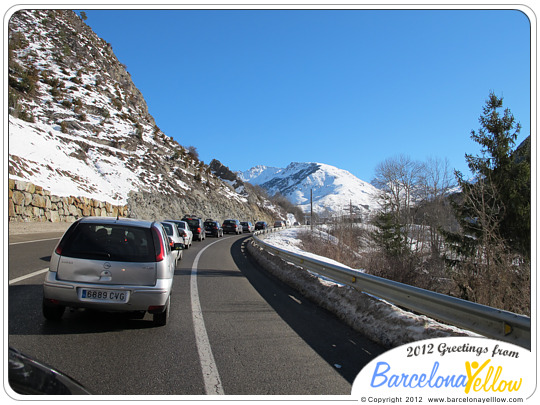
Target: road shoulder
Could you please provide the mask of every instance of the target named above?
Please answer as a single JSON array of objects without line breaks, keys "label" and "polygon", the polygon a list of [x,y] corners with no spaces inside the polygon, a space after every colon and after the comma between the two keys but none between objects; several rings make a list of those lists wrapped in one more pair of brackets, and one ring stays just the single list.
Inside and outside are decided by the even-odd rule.
[{"label": "road shoulder", "polygon": [[9,236],[17,235],[38,234],[47,234],[54,233],[56,234],[65,232],[71,224],[71,222],[60,222],[56,223],[50,222],[6,222],[4,225],[4,232],[8,227],[8,232]]}]

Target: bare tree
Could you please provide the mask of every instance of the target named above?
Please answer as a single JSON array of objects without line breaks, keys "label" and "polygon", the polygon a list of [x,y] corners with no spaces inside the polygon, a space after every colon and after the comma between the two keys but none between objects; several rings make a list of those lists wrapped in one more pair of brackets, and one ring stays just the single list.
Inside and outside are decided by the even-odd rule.
[{"label": "bare tree", "polygon": [[432,158],[428,158],[422,167],[418,189],[419,193],[420,199],[416,212],[416,222],[421,225],[421,229],[428,237],[430,249],[433,255],[439,256],[444,245],[444,240],[441,235],[440,229],[449,229],[457,225],[451,208],[448,202],[448,197],[455,188],[456,184],[447,159]]},{"label": "bare tree", "polygon": [[[462,229],[458,234],[460,239],[447,239],[447,243],[453,241],[455,245],[451,246],[451,262],[455,263],[452,276],[459,289],[459,294],[461,298],[487,305],[523,314],[530,315],[530,267],[526,266],[522,257],[518,254],[509,249],[507,242],[501,235],[500,230],[501,220],[504,216],[505,207],[501,200],[495,183],[485,176],[477,176],[472,187],[466,188],[461,195],[464,203],[476,214],[468,219],[467,232]],[[481,231],[475,234],[467,233],[474,230]]]},{"label": "bare tree", "polygon": [[420,197],[420,181],[423,167],[421,163],[414,161],[409,157],[405,155],[400,155],[394,158],[387,159],[377,166],[375,172],[375,178],[372,183],[382,191],[380,196],[382,208],[385,213],[392,217],[394,223],[407,238],[413,222],[412,208],[414,204],[418,202]]}]

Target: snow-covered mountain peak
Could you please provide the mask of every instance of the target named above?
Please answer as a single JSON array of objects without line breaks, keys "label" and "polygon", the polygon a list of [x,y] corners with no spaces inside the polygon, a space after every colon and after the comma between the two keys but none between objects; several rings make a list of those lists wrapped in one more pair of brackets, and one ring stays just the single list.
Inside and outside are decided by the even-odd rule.
[{"label": "snow-covered mountain peak", "polygon": [[377,198],[380,191],[370,184],[359,179],[348,171],[324,163],[308,162],[293,162],[285,168],[280,168],[261,166],[257,166],[239,174],[242,180],[266,189],[270,195],[279,193],[289,198],[293,204],[299,205],[306,212],[310,211],[311,195],[313,191],[313,210],[320,214],[338,214],[345,211],[350,214],[351,207],[357,214],[366,215],[378,208]]}]

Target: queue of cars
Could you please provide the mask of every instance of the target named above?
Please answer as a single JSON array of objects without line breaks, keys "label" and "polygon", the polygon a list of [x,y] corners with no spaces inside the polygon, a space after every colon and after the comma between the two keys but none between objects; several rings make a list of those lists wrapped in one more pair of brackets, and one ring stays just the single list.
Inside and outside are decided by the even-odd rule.
[{"label": "queue of cars", "polygon": [[61,319],[67,307],[127,312],[138,318],[144,317],[146,313],[152,314],[154,326],[165,326],[169,317],[170,304],[174,275],[178,263],[183,257],[183,250],[190,247],[194,238],[202,242],[207,235],[221,237],[226,233],[240,234],[266,228],[266,222],[260,220],[254,227],[251,222],[228,219],[221,224],[213,219],[204,220],[195,216],[186,216],[180,220],[150,221],[125,218],[99,217],[84,217],[73,223],[64,234],[52,253],[49,267],[43,286],[42,313],[47,320],[56,321]]},{"label": "queue of cars", "polygon": [[188,249],[192,246],[193,238],[193,233],[188,223],[184,221],[174,220],[166,220],[165,222],[176,224],[179,234],[182,236],[184,245],[184,249]]}]

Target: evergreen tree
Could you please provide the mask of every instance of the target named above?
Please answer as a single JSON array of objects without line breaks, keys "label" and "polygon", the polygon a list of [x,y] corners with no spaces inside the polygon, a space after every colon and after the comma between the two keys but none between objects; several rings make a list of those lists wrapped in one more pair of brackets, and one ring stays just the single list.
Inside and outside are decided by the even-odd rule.
[{"label": "evergreen tree", "polygon": [[480,246],[501,245],[493,241],[501,239],[510,250],[521,255],[529,261],[530,257],[530,159],[516,159],[513,147],[521,128],[508,108],[501,115],[499,111],[503,105],[503,100],[491,92],[479,121],[482,127],[478,132],[472,131],[471,138],[482,146],[482,156],[465,155],[473,177],[472,181],[465,180],[462,173],[456,171],[456,177],[462,192],[459,201],[454,201],[455,212],[462,229],[462,234],[446,234],[447,240],[459,255],[471,256],[478,253],[477,250]]},{"label": "evergreen tree", "polygon": [[372,236],[377,245],[381,247],[384,253],[397,258],[407,252],[407,242],[405,234],[403,232],[403,225],[396,221],[396,217],[390,212],[380,212],[374,220],[374,225],[376,226],[376,230],[372,232]]},{"label": "evergreen tree", "polygon": [[452,269],[450,275],[459,290],[461,298],[518,313],[530,315],[530,156],[512,148],[521,129],[508,108],[500,113],[503,104],[501,99],[491,92],[480,118],[481,130],[471,132],[471,138],[482,146],[481,156],[465,155],[473,177],[467,181],[461,172],[455,172],[461,191],[451,203],[461,228],[459,232],[453,233],[442,231],[448,250],[445,256]]}]

